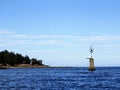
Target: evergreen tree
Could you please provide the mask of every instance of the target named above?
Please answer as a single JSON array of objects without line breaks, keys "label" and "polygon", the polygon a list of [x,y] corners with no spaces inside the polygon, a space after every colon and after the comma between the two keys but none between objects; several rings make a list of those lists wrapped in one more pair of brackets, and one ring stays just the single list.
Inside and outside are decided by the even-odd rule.
[{"label": "evergreen tree", "polygon": [[29,56],[26,55],[25,57],[18,53],[15,54],[14,52],[10,52],[6,50],[2,51],[0,53],[0,64],[4,65],[4,67],[7,63],[8,64],[12,66],[14,66],[16,64],[30,64],[31,61],[32,63],[33,64],[44,65],[42,64],[42,60],[38,60],[35,58],[30,59]]}]

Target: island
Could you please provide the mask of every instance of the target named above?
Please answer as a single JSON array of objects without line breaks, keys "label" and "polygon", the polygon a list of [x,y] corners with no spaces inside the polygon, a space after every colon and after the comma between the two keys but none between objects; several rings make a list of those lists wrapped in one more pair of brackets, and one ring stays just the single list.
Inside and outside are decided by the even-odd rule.
[{"label": "island", "polygon": [[9,68],[37,68],[46,67],[50,67],[47,65],[43,64],[43,61],[41,60],[37,60],[36,58],[32,58],[30,59],[28,55],[23,56],[23,55],[18,53],[10,52],[8,50],[4,50],[0,52],[0,69]]}]

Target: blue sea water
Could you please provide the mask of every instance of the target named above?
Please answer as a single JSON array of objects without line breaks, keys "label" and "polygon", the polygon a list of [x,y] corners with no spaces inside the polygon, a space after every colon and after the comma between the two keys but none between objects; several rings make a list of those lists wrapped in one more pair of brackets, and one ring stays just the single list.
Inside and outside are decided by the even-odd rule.
[{"label": "blue sea water", "polygon": [[0,90],[120,90],[120,67],[99,67],[94,71],[88,71],[88,69],[86,68],[80,68],[76,67],[78,68],[26,68],[8,69],[0,69]]}]

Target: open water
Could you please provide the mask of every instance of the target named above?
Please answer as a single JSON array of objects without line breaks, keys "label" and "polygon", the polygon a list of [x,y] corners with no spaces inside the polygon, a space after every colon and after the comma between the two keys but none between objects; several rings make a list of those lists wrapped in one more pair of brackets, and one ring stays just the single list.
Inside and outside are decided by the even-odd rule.
[{"label": "open water", "polygon": [[120,90],[120,67],[99,67],[95,69],[97,70],[95,71],[88,71],[87,68],[29,68],[5,69],[0,69],[0,90]]}]

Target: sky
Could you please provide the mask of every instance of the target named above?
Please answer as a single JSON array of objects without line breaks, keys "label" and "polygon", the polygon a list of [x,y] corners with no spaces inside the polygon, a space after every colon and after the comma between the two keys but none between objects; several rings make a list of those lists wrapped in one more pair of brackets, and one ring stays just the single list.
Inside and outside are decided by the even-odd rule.
[{"label": "sky", "polygon": [[90,53],[89,48],[91,44],[94,49],[93,57],[95,61],[95,66],[120,66],[120,0],[0,0],[0,51],[6,50],[15,52],[16,53],[20,53],[24,56],[27,55],[31,58],[36,58],[43,61],[44,64],[52,66],[76,66],[81,67],[89,65],[89,61],[85,58],[90,57]]}]

